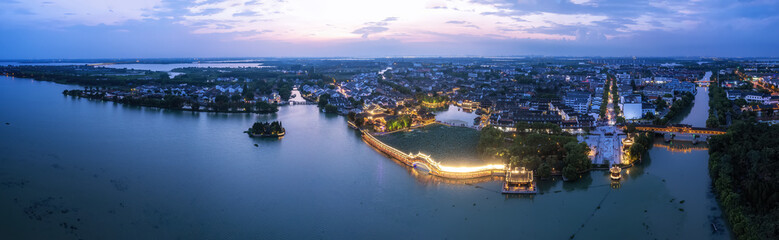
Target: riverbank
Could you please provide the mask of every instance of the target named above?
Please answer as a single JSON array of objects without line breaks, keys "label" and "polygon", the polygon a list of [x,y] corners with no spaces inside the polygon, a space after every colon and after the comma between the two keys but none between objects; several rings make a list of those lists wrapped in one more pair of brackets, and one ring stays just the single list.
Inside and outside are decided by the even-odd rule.
[{"label": "riverbank", "polygon": [[[163,97],[146,97],[124,96],[120,97],[109,93],[109,91],[105,91],[96,90],[92,91],[72,90],[65,90],[61,93],[64,95],[95,100],[114,102],[134,106],[151,107],[163,109],[180,110],[184,111],[201,112],[232,113],[251,113],[266,114],[278,112],[278,104],[265,103],[247,104],[241,104],[241,108],[235,107],[230,107],[218,106],[214,104],[203,106],[196,104],[185,105],[185,100],[180,97],[171,95]],[[227,108],[227,110],[216,110],[219,108]]]},{"label": "riverbank", "polygon": [[[516,233],[504,229],[519,229],[524,237],[537,239],[607,239],[624,238],[647,239],[729,239],[728,228],[720,219],[719,208],[710,191],[706,151],[672,152],[662,148],[653,148],[642,165],[625,170],[619,184],[613,185],[606,171],[591,171],[575,182],[538,181],[539,194],[532,196],[500,195],[501,180],[492,177],[464,180],[455,180],[436,177],[395,162],[366,144],[358,133],[345,125],[345,117],[320,113],[316,106],[304,105],[280,108],[277,114],[222,114],[163,110],[62,96],[61,91],[76,87],[44,82],[0,77],[0,103],[0,119],[0,137],[0,211],[6,213],[0,220],[1,236],[13,239],[93,239],[112,238],[155,239],[292,238],[370,239],[379,236],[394,239],[408,238],[408,228],[428,229],[415,233],[413,238],[461,238],[468,239],[517,237]],[[240,133],[255,121],[283,121],[288,132],[283,141],[249,138]],[[720,230],[714,233],[712,222]]]}]

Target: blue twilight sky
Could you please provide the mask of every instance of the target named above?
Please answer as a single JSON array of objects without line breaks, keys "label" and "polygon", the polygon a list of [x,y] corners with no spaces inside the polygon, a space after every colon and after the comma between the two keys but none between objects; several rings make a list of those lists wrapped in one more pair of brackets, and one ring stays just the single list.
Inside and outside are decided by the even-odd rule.
[{"label": "blue twilight sky", "polygon": [[779,56],[779,1],[771,0],[499,0],[171,0],[0,0],[0,59],[69,58],[228,57],[326,57],[425,56],[493,56],[528,55],[593,56],[680,56],[767,57]]}]

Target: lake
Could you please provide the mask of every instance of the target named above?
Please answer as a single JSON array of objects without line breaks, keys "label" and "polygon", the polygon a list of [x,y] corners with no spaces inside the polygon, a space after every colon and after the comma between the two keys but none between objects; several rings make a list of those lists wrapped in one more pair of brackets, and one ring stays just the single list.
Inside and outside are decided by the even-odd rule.
[{"label": "lake", "polygon": [[[730,239],[711,190],[707,169],[708,152],[697,150],[685,153],[657,146],[650,151],[651,158],[641,166],[631,168],[619,185],[612,185],[605,171],[592,171],[578,182],[540,181],[541,194],[525,197],[501,195],[499,181],[457,183],[434,178],[395,162],[365,144],[356,131],[347,127],[344,117],[322,113],[313,105],[282,106],[278,113],[269,115],[243,114],[198,113],[129,106],[114,103],[63,96],[61,91],[81,87],[0,76],[0,209],[0,235],[10,239],[211,239],[410,239],[432,238],[465,239],[484,238],[577,239]],[[254,139],[242,133],[256,121],[282,120],[288,134],[282,140]],[[714,233],[712,222],[721,230]]]}]

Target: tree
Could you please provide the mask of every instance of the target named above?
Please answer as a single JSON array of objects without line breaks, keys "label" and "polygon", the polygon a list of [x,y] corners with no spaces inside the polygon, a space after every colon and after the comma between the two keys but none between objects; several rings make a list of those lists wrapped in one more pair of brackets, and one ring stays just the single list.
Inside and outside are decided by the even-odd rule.
[{"label": "tree", "polygon": [[229,106],[229,97],[225,95],[220,94],[215,97],[214,104],[214,108],[218,111],[224,111],[228,110]]},{"label": "tree", "polygon": [[579,172],[586,171],[590,169],[591,163],[588,157],[589,151],[590,150],[586,143],[567,142],[564,147],[566,151],[566,155],[564,161],[565,167],[572,167],[577,173]]},{"label": "tree", "polygon": [[263,101],[258,101],[255,105],[256,111],[260,113],[273,113],[278,112],[278,106],[279,105],[270,103]]},{"label": "tree", "polygon": [[243,90],[242,94],[245,99],[252,99],[254,98],[254,94],[253,90],[249,88],[248,84],[244,84],[243,89]]},{"label": "tree", "polygon": [[[503,137],[503,132],[500,130],[492,126],[487,127],[482,129],[480,133],[479,141],[477,145],[477,152],[483,156],[493,156],[497,153],[494,149],[502,148],[504,142]],[[494,151],[487,151],[491,149]]]},{"label": "tree", "polygon": [[517,122],[515,125],[515,127],[516,131],[522,133],[522,132],[526,132],[530,126],[529,125],[528,123],[524,122]]},{"label": "tree", "polygon": [[242,101],[242,96],[237,94],[230,96],[230,100],[233,102],[238,102]]},{"label": "tree", "polygon": [[324,109],[325,109],[326,114],[327,113],[336,113],[338,112],[338,108],[337,107],[333,105],[327,104]]},{"label": "tree", "polygon": [[529,170],[536,170],[539,166],[540,165],[542,160],[537,156],[533,155],[522,158],[519,165]]},{"label": "tree", "polygon": [[658,98],[658,100],[656,102],[656,111],[660,112],[667,108],[667,103],[662,98]]},{"label": "tree", "polygon": [[575,167],[571,166],[565,166],[562,171],[563,175],[568,181],[578,180],[579,178],[579,174],[575,169]]},{"label": "tree", "polygon": [[191,107],[192,111],[196,111],[200,109],[200,103],[196,101],[194,101],[191,105]]},{"label": "tree", "polygon": [[330,95],[328,94],[323,94],[319,96],[318,102],[318,106],[319,108],[323,108],[327,106],[329,102]]},{"label": "tree", "polygon": [[624,117],[618,116],[616,119],[616,123],[619,124],[624,124],[626,121]]},{"label": "tree", "polygon": [[352,122],[355,122],[356,118],[354,117],[356,117],[356,113],[352,111],[350,111],[347,115],[347,119]]},{"label": "tree", "polygon": [[551,175],[551,169],[550,165],[546,162],[542,162],[544,163],[541,163],[537,171],[537,176],[538,174],[539,178],[549,178]]}]

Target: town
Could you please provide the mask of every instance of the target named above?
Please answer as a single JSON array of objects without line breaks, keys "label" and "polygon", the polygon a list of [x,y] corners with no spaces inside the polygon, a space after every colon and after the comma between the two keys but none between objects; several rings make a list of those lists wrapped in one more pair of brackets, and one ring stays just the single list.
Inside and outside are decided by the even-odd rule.
[{"label": "town", "polygon": [[[601,127],[631,124],[654,125],[669,125],[691,104],[699,88],[715,84],[733,104],[732,108],[713,111],[705,127],[725,129],[736,118],[754,117],[758,122],[779,123],[779,96],[775,94],[779,86],[777,61],[762,60],[640,58],[597,58],[522,57],[518,58],[400,58],[347,60],[329,59],[289,59],[255,60],[257,66],[233,68],[179,68],[164,72],[121,68],[122,64],[110,65],[99,64],[68,66],[0,66],[0,74],[85,85],[84,89],[65,90],[64,94],[119,102],[127,104],[197,111],[272,113],[278,111],[278,105],[316,103],[326,112],[347,115],[360,127],[376,132],[389,132],[436,123],[435,113],[452,105],[477,116],[468,122],[458,122],[457,125],[479,129],[490,126],[509,133],[525,130],[534,124],[552,124],[571,134],[616,131]],[[605,139],[588,141],[594,151]],[[624,138],[608,140],[621,144]],[[592,163],[604,163],[594,158]]]},{"label": "town", "polygon": [[[660,146],[676,152],[710,148],[714,151],[738,151],[724,148],[722,135],[729,129],[745,132],[779,122],[779,61],[758,59],[726,59],[519,57],[514,58],[427,58],[331,59],[282,59],[241,61],[241,66],[179,67],[166,71],[126,68],[121,64],[109,63],[62,65],[16,65],[0,66],[0,74],[12,78],[26,78],[83,86],[64,90],[62,95],[139,106],[197,112],[275,114],[282,108],[294,105],[315,105],[319,112],[346,116],[348,126],[359,131],[364,141],[378,151],[410,167],[444,179],[476,182],[500,177],[504,182],[501,192],[505,194],[543,194],[537,182],[558,179],[570,182],[584,178],[586,172],[606,169],[613,188],[619,188],[621,179],[634,165],[642,165],[651,147]],[[682,123],[696,103],[706,107],[693,118],[706,118],[692,125]],[[267,133],[249,128],[250,136],[269,136],[280,139],[285,133],[279,122],[274,122],[281,130]],[[446,151],[466,157],[468,166],[455,166],[445,157]],[[444,151],[418,147],[430,143],[432,135],[439,144],[457,146]],[[730,164],[726,158],[712,157],[712,171],[720,172],[717,164]],[[730,172],[723,172],[713,178],[719,183],[735,178]],[[725,204],[732,215],[743,215],[736,204]],[[731,194],[732,187],[717,187],[720,195]],[[452,121],[447,115],[466,116]],[[654,139],[661,136],[666,143],[659,143]]]}]

